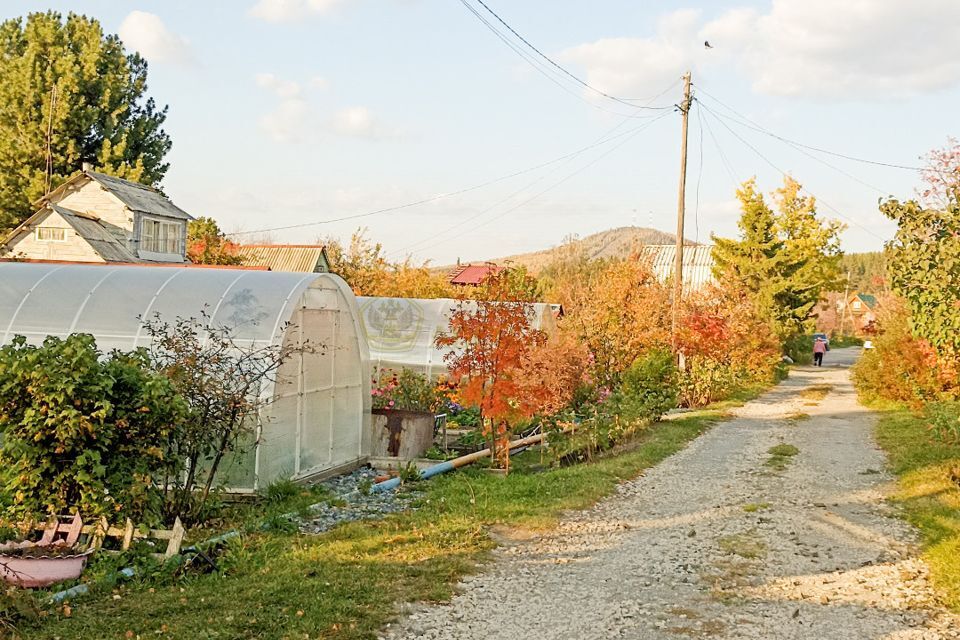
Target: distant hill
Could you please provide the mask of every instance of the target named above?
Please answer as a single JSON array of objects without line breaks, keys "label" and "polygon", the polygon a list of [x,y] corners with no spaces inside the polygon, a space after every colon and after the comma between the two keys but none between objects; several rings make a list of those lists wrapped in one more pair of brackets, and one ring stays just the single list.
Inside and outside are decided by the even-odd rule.
[{"label": "distant hill", "polygon": [[[578,240],[587,256],[592,259],[627,257],[635,246],[655,244],[671,244],[675,242],[675,235],[651,228],[635,227],[621,227],[593,234]],[[556,248],[552,248],[539,251],[502,257],[491,258],[486,261],[498,264],[510,263],[527,267],[529,271],[536,273],[552,260]],[[451,267],[437,267],[437,271],[447,270]],[[692,241],[687,240],[685,244],[694,245]],[[484,261],[473,261],[475,265]]]}]

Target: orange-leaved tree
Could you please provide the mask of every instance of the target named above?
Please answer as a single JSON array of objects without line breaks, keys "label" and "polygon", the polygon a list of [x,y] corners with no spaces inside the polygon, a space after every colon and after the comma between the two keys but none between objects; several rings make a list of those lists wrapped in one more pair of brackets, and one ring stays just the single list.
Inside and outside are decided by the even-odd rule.
[{"label": "orange-leaved tree", "polygon": [[472,301],[461,298],[451,315],[448,333],[436,337],[436,346],[451,350],[444,356],[452,377],[460,381],[462,402],[480,407],[483,434],[490,442],[494,460],[501,468],[509,469],[509,448],[510,428],[517,420],[532,416],[543,402],[539,394],[532,394],[524,381],[524,366],[532,351],[547,341],[547,335],[533,326],[528,286],[518,286],[518,280],[506,270],[490,275],[481,287],[482,299]]},{"label": "orange-leaved tree", "polygon": [[602,386],[613,388],[618,382],[621,374],[639,358],[650,350],[670,344],[670,290],[656,278],[647,261],[636,255],[626,259],[602,264],[597,269],[587,265],[583,272],[586,277],[570,280],[564,302],[566,319],[591,354],[594,362],[596,380]]},{"label": "orange-leaved tree", "polygon": [[191,221],[188,226],[186,251],[188,259],[195,264],[218,265],[242,265],[244,260],[239,245],[228,239],[213,218],[201,217]]}]

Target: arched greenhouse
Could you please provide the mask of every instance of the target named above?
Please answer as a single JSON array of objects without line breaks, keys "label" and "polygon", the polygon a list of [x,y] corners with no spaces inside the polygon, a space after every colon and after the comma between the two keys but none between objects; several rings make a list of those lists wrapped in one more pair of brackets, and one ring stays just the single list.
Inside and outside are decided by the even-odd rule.
[{"label": "arched greenhouse", "polygon": [[302,349],[282,365],[277,383],[262,392],[271,400],[256,421],[257,440],[232,462],[225,475],[229,489],[249,492],[280,478],[303,478],[362,463],[369,451],[370,361],[356,300],[348,286],[337,276],[324,273],[285,273],[243,269],[116,265],[90,265],[0,262],[0,344],[6,344],[18,334],[39,345],[47,335],[64,337],[72,333],[91,333],[102,350],[130,350],[147,344],[142,319],[157,317],[166,322],[207,314],[215,325],[229,328],[237,344],[323,345],[322,349]]}]

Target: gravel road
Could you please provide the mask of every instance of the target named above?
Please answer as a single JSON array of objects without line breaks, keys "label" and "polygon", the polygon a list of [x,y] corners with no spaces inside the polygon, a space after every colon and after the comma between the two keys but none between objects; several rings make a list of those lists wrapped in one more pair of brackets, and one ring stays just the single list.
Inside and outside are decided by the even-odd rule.
[{"label": "gravel road", "polygon": [[[557,529],[541,536],[506,535],[494,561],[462,584],[458,595],[447,605],[410,607],[402,620],[384,630],[382,638],[468,639],[735,638],[886,639],[890,640],[960,638],[960,620],[937,607],[928,583],[928,570],[917,556],[915,533],[883,501],[893,479],[884,470],[884,457],[870,438],[874,417],[857,403],[848,372],[858,350],[837,350],[829,352],[822,368],[800,367],[779,387],[734,412],[735,418],[718,426],[641,477],[621,485],[615,494],[591,510],[569,514]],[[771,446],[793,444],[797,454],[778,458],[784,468],[769,464]],[[827,396],[816,399],[817,388]]]}]

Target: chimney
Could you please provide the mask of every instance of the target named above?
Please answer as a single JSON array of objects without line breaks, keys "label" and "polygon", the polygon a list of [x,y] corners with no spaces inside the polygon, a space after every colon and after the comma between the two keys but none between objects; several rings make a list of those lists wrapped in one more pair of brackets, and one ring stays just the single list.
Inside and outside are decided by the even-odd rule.
[{"label": "chimney", "polygon": [[82,171],[86,173],[87,172],[93,171],[94,168],[92,164],[88,162],[83,162],[82,165]]}]

